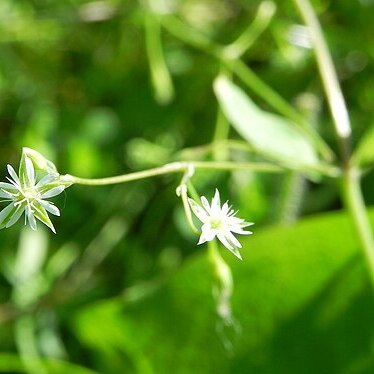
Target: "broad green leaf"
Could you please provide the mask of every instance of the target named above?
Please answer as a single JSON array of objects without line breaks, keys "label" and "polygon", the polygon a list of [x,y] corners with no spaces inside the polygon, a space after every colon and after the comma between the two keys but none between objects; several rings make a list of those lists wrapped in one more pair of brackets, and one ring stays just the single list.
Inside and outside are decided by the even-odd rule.
[{"label": "broad green leaf", "polygon": [[226,78],[221,76],[215,80],[214,87],[215,92],[221,107],[223,111],[237,132],[257,150],[258,152],[292,167],[307,166],[313,166],[318,164],[318,157],[312,143],[307,135],[298,127],[286,119],[277,115],[263,111],[238,87]]},{"label": "broad green leaf", "polygon": [[369,128],[360,141],[352,157],[353,161],[356,165],[361,166],[367,167],[374,164],[374,123],[373,125]]},{"label": "broad green leaf", "polygon": [[374,373],[374,361],[371,349],[374,336],[373,314],[374,302],[368,277],[350,220],[344,213],[336,213],[305,220],[292,227],[276,227],[256,232],[253,236],[243,239],[243,262],[236,261],[228,252],[222,249],[233,270],[235,288],[232,302],[234,315],[241,326],[242,333],[237,334],[233,352],[226,352],[216,329],[217,323],[211,291],[211,274],[204,246],[196,248],[201,253],[190,261],[164,285],[152,292],[138,291],[143,297],[133,298],[133,302],[126,302],[129,298],[116,298],[87,306],[78,313],[73,326],[82,345],[88,346],[107,365],[102,368],[107,372],[145,372],[164,373],[168,372],[189,373],[285,373],[289,374],[340,373]]}]

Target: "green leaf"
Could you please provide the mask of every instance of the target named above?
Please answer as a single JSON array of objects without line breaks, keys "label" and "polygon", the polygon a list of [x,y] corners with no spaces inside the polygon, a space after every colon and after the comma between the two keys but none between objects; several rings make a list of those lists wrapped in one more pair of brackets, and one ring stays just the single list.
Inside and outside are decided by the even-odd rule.
[{"label": "green leaf", "polygon": [[363,167],[367,167],[373,165],[374,159],[374,122],[370,128],[369,128],[360,141],[352,157],[354,164]]},{"label": "green leaf", "polygon": [[132,298],[115,298],[86,306],[76,316],[74,326],[80,343],[89,347],[101,358],[102,370],[106,372],[116,372],[241,373],[285,373],[289,374],[340,373],[374,373],[374,363],[371,348],[374,337],[374,326],[372,322],[374,303],[369,280],[349,218],[343,212],[308,219],[291,227],[276,227],[260,231],[249,237],[242,238],[244,262],[238,262],[223,248],[222,252],[232,268],[235,286],[232,304],[234,314],[242,330],[233,341],[234,349],[229,355],[223,347],[222,339],[217,333],[217,322],[211,290],[212,277],[204,247],[195,249],[201,254],[190,261],[163,286],[150,293],[138,291],[144,297]]},{"label": "green leaf", "polygon": [[[41,362],[49,374],[60,374],[64,373],[85,374],[98,374],[97,372],[89,369],[82,366],[65,361],[57,359],[49,358],[43,359],[35,357],[28,357],[27,361],[32,364],[36,362]],[[23,359],[16,355],[11,353],[0,353],[0,373],[31,373],[28,369],[27,365]]]},{"label": "green leaf", "polygon": [[313,166],[318,164],[318,159],[317,154],[309,137],[298,127],[286,119],[277,115],[263,111],[253,103],[249,97],[238,87],[226,78],[221,76],[216,79],[214,84],[214,88],[216,95],[224,113],[238,133],[255,148],[258,152],[292,167],[307,166]]}]

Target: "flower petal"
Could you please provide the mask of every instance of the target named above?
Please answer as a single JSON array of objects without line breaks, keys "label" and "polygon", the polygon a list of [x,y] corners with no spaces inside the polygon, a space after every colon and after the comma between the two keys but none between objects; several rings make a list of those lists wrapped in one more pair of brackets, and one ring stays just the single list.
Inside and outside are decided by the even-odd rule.
[{"label": "flower petal", "polygon": [[48,198],[56,196],[62,192],[65,188],[65,187],[60,185],[60,186],[55,187],[43,193],[41,196],[44,200],[44,198]]},{"label": "flower petal", "polygon": [[0,211],[0,229],[7,226],[6,225],[11,215],[15,212],[17,208],[15,207],[13,203],[8,204],[3,210]]},{"label": "flower petal", "polygon": [[18,190],[17,187],[10,183],[2,182],[0,182],[0,189],[11,190],[13,191]]},{"label": "flower petal", "polygon": [[217,206],[220,210],[220,195],[218,189],[216,188],[214,197],[213,197],[211,206],[212,210],[213,208],[217,208]]},{"label": "flower petal", "polygon": [[208,218],[208,216],[204,209],[193,200],[194,199],[188,198],[189,203],[192,210],[197,217],[198,217],[200,221],[204,223],[207,222]]},{"label": "flower petal", "polygon": [[217,237],[220,241],[227,249],[232,250],[233,248],[233,246],[228,242],[224,233],[221,232],[217,234]]},{"label": "flower petal", "polygon": [[225,237],[228,241],[234,247],[240,248],[242,247],[240,242],[237,239],[232,233],[231,231],[227,231],[225,234]]},{"label": "flower petal", "polygon": [[26,183],[27,187],[34,187],[35,185],[35,173],[34,166],[30,158],[26,156],[25,155],[26,174]]},{"label": "flower petal", "polygon": [[58,208],[50,202],[39,199],[38,201],[47,211],[56,216],[60,216],[60,212]]},{"label": "flower petal", "polygon": [[11,219],[6,223],[5,228],[9,228],[10,227],[15,223],[16,223],[21,216],[24,211],[24,207],[20,206],[22,205],[17,205],[16,209],[11,216]]},{"label": "flower petal", "polygon": [[58,175],[57,173],[51,173],[46,175],[36,184],[36,188],[39,189],[47,184],[51,183],[52,182],[56,179],[57,179]]},{"label": "flower petal", "polygon": [[210,205],[208,201],[205,196],[202,196],[201,199],[202,204],[205,210],[209,213],[210,213],[211,209]]},{"label": "flower petal", "polygon": [[36,231],[37,227],[36,222],[36,220],[33,213],[29,207],[26,207],[26,217],[29,224],[32,230]]},{"label": "flower petal", "polygon": [[220,231],[216,229],[211,229],[213,228],[209,225],[211,224],[204,224],[201,229],[202,230],[202,234],[207,241],[209,241],[213,240],[216,235]]},{"label": "flower petal", "polygon": [[0,198],[13,199],[14,195],[14,194],[11,193],[4,189],[0,189]]},{"label": "flower petal", "polygon": [[11,165],[9,165],[8,163],[7,168],[9,174],[16,184],[20,185],[20,181],[14,169]]}]

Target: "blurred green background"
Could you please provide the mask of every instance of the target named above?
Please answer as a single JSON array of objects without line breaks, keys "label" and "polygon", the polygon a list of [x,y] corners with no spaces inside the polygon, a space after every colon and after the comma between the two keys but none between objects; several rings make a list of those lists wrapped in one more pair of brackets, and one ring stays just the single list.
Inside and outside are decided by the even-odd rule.
[{"label": "blurred green background", "polygon": [[[40,226],[37,232],[31,232],[20,223],[0,233],[0,371],[7,373],[336,373],[374,373],[374,298],[355,235],[345,211],[340,211],[339,185],[331,180],[311,182],[295,174],[294,185],[285,201],[287,176],[236,172],[197,172],[193,180],[200,194],[211,197],[216,187],[240,212],[240,216],[256,223],[254,236],[243,240],[243,263],[223,253],[233,270],[235,286],[232,309],[239,329],[222,333],[212,297],[212,277],[204,246],[196,246],[197,238],[188,231],[181,204],[174,192],[180,177],[171,175],[116,186],[94,187],[73,186],[55,200],[63,215],[53,220],[57,236]],[[239,37],[257,15],[261,1],[227,0],[167,0],[151,1],[119,0],[94,1],[78,0],[0,0],[0,177],[4,181],[7,163],[17,167],[23,145],[35,149],[56,163],[59,172],[94,178],[120,174],[156,166],[180,159],[209,160],[226,155],[211,153],[212,140],[240,139],[237,133],[222,123],[211,84],[223,66],[205,50],[196,48],[180,40],[159,23],[158,17],[174,17],[216,43],[227,44]],[[292,1],[275,2],[277,12],[241,59],[297,109],[306,113],[331,148],[336,149],[334,134],[310,43]],[[324,29],[350,111],[353,127],[353,147],[374,123],[374,47],[373,38],[374,0],[333,1],[319,0],[313,2]],[[369,169],[362,183],[367,204],[374,203],[374,174]],[[258,156],[239,149],[229,154],[234,161],[254,161]],[[266,102],[246,88],[252,99],[265,110],[271,110]]]}]

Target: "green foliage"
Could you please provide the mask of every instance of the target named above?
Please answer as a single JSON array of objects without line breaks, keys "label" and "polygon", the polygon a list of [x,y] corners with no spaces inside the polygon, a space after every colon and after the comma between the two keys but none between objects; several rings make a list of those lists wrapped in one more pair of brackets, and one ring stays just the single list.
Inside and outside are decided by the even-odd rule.
[{"label": "green foliage", "polygon": [[319,162],[312,143],[308,137],[294,124],[279,116],[263,111],[254,104],[250,99],[242,90],[227,79],[223,77],[219,77],[215,82],[215,91],[221,106],[224,112],[233,126],[243,138],[249,142],[258,152],[278,161],[282,162],[288,166],[312,166]]},{"label": "green foliage", "polygon": [[[7,164],[18,165],[22,147],[26,147],[36,167],[93,178],[117,175],[180,160],[254,162],[268,160],[297,169],[291,175],[197,170],[192,180],[198,192],[210,196],[218,186],[224,201],[228,198],[243,219],[255,222],[254,235],[243,241],[243,263],[221,250],[233,270],[234,287],[231,307],[237,323],[225,328],[217,316],[212,289],[213,280],[205,246],[196,246],[197,238],[188,230],[179,197],[174,194],[181,175],[171,175],[115,186],[92,187],[74,186],[54,199],[62,214],[52,219],[58,235],[43,230],[31,231],[20,222],[0,234],[0,372],[9,373],[203,373],[319,373],[368,374],[373,372],[373,299],[358,243],[346,212],[330,213],[342,207],[339,198],[340,187],[334,178],[319,184],[307,181],[298,171],[306,166],[317,173],[322,158],[327,163],[330,154],[338,153],[328,110],[309,41],[292,1],[192,0],[178,1],[0,0],[0,182],[5,180]],[[367,171],[362,182],[366,201],[374,202],[373,145],[374,92],[372,83],[374,54],[372,18],[373,5],[371,1],[331,2],[313,1],[331,49],[352,119],[354,163]],[[217,76],[229,76],[217,90],[215,97],[212,86]],[[293,226],[282,226],[280,220],[291,211]]]},{"label": "green foliage", "polygon": [[214,306],[211,300],[210,270],[204,253],[194,257],[175,275],[151,292],[144,292],[145,286],[139,286],[135,291],[141,298],[131,302],[125,295],[83,307],[74,319],[74,329],[81,344],[88,345],[102,364],[101,371],[109,373],[125,369],[131,372],[171,372],[186,373],[195,372],[245,373],[249,372],[264,373],[272,372],[285,373],[370,373],[374,368],[371,348],[374,330],[371,322],[373,303],[369,281],[354,239],[350,222],[346,215],[336,213],[305,220],[290,228],[276,227],[262,230],[253,237],[244,241],[243,255],[245,260],[242,264],[227,256],[236,283],[233,301],[234,314],[241,327],[240,331],[233,339],[234,348],[232,352],[225,351],[222,340],[227,338],[218,334],[216,328],[220,321],[214,317]]},{"label": "green foliage", "polygon": [[359,166],[364,167],[370,167],[373,165],[374,157],[374,125],[371,125],[360,141],[355,152],[353,156],[353,162]]}]

